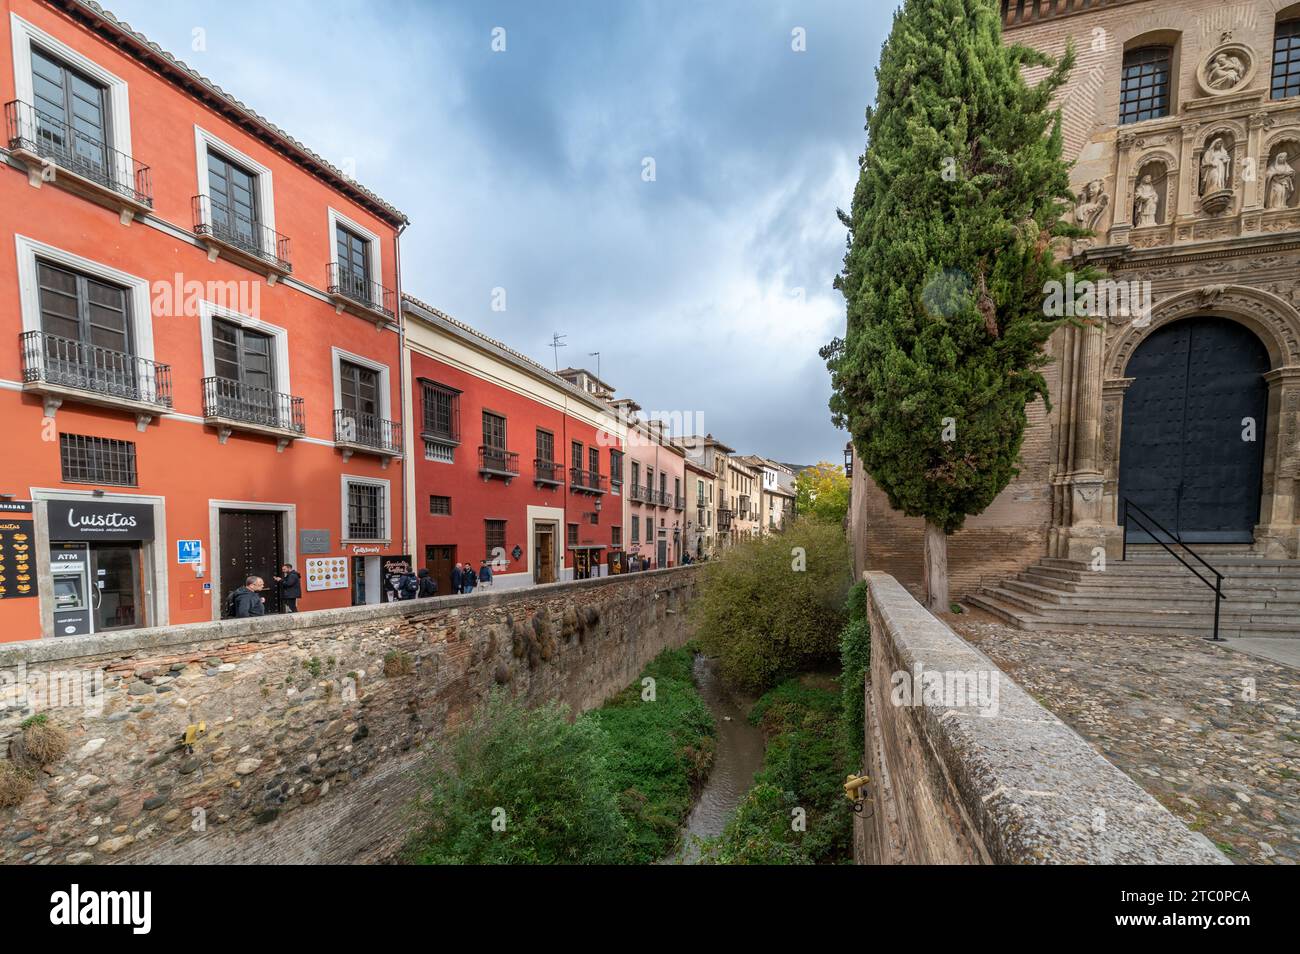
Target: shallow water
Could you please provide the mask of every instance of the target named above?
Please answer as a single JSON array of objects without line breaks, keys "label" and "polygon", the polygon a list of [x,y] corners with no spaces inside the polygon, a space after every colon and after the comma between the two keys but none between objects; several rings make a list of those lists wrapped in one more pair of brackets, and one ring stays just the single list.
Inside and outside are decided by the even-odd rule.
[{"label": "shallow water", "polygon": [[720,834],[737,806],[752,785],[754,776],[762,764],[765,747],[761,731],[749,723],[747,717],[753,701],[733,695],[725,689],[720,678],[716,661],[697,654],[694,663],[694,680],[702,697],[712,712],[717,726],[716,749],[713,766],[704,788],[688,816],[684,829],[682,849],[665,863],[694,864],[699,858],[697,839],[714,837]]}]

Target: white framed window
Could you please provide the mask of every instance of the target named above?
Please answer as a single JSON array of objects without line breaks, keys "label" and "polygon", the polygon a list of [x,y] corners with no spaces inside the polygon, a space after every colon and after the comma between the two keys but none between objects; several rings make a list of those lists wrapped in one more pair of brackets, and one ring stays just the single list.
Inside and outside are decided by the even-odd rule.
[{"label": "white framed window", "polygon": [[[336,268],[340,265],[340,228],[347,230],[365,241],[368,273],[365,278],[374,285],[383,285],[383,278],[381,245],[378,235],[333,208],[327,208],[330,256],[329,263]],[[351,271],[356,271],[354,266]]]},{"label": "white framed window", "polygon": [[228,162],[244,168],[255,177],[257,207],[256,212],[257,223],[275,232],[275,211],[272,173],[270,169],[196,124],[194,128],[195,138],[197,194],[211,202],[211,182],[208,160],[209,151]]},{"label": "white framed window", "polygon": [[293,394],[290,378],[289,343],[286,329],[238,312],[222,305],[205,300],[198,302],[203,366],[203,378],[216,377],[213,331],[213,319],[220,319],[253,331],[268,335],[273,339],[275,392]]},{"label": "white framed window", "polygon": [[104,87],[109,111],[109,127],[112,138],[111,147],[121,153],[132,156],[128,83],[84,55],[16,14],[10,13],[15,99],[33,106],[35,98],[31,54],[33,45],[45,53],[84,74]]},{"label": "white framed window", "polygon": [[38,274],[38,259],[119,285],[127,291],[133,344],[131,353],[140,358],[154,361],[154,345],[152,329],[150,288],[148,280],[21,235],[15,235],[18,271],[20,306],[23,332],[42,331]]},{"label": "white framed window", "polygon": [[337,347],[332,347],[333,391],[334,409],[343,408],[342,397],[342,363],[347,362],[374,371],[377,376],[377,394],[379,409],[378,416],[384,420],[392,420],[391,405],[390,371],[386,364],[344,350]]},{"label": "white framed window", "polygon": [[343,543],[366,542],[387,543],[390,539],[389,496],[390,481],[375,478],[341,475],[341,522]]}]

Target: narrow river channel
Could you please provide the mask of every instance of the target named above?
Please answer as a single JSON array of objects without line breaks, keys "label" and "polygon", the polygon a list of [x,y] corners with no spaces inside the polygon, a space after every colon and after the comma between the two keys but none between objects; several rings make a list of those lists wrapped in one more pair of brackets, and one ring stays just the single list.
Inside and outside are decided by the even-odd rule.
[{"label": "narrow river channel", "polygon": [[716,660],[697,654],[694,663],[694,678],[701,695],[713,714],[717,729],[717,742],[714,764],[704,788],[688,816],[684,829],[682,847],[675,856],[665,859],[664,863],[695,864],[699,855],[697,839],[720,835],[737,806],[752,785],[754,776],[762,764],[765,746],[761,731],[749,723],[748,716],[753,700],[734,695],[726,690],[719,675]]}]

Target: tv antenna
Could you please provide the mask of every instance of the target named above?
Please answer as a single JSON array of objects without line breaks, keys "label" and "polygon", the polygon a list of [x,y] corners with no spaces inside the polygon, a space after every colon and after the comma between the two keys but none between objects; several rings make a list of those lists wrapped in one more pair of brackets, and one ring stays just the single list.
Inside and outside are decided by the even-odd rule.
[{"label": "tv antenna", "polygon": [[555,370],[558,374],[558,349],[567,346],[562,340],[568,336],[557,333],[553,333],[551,345],[555,356]]},{"label": "tv antenna", "polygon": [[600,358],[601,352],[600,351],[589,353],[589,356],[593,356],[597,358],[597,372],[596,377],[600,378],[601,374],[600,363]]}]

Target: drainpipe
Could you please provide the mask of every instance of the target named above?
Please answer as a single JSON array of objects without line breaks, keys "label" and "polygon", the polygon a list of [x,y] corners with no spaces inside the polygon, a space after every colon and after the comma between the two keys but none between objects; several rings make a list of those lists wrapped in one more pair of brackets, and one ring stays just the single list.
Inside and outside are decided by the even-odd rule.
[{"label": "drainpipe", "polygon": [[417,564],[417,555],[410,552],[408,545],[408,499],[407,467],[413,467],[413,433],[409,416],[406,412],[408,397],[405,370],[407,357],[406,344],[406,325],[402,293],[400,240],[410,222],[404,222],[398,229],[395,241],[395,271],[397,290],[397,310],[399,345],[399,405],[402,410],[404,433],[404,454],[401,470],[401,552],[409,553],[412,567],[423,564],[422,560]]}]

